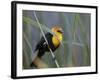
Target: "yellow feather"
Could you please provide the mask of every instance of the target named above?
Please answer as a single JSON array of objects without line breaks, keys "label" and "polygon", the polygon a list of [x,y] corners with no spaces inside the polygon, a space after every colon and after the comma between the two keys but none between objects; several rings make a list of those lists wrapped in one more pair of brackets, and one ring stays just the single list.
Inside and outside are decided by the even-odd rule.
[{"label": "yellow feather", "polygon": [[56,31],[54,36],[53,34],[52,41],[55,47],[59,45],[62,40],[62,34],[57,32]]}]

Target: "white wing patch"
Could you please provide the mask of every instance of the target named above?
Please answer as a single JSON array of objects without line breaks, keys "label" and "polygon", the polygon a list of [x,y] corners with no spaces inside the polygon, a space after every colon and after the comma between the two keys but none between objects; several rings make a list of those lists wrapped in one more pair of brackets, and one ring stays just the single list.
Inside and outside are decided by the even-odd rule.
[{"label": "white wing patch", "polygon": [[48,44],[45,42],[42,44],[45,46]]}]

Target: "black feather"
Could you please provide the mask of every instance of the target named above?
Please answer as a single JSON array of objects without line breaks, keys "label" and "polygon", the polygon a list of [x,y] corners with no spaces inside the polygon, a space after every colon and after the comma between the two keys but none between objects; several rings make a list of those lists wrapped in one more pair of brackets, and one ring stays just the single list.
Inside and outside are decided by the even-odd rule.
[{"label": "black feather", "polygon": [[[53,45],[52,38],[54,36],[50,33],[45,34],[45,36],[47,40],[49,45],[47,45],[47,44],[43,36],[40,41],[38,42],[38,44],[36,45],[35,51],[37,51],[38,50],[38,55],[36,55],[40,58],[45,54],[45,52],[50,52],[49,47],[50,47],[52,51],[55,51],[59,47],[59,45],[57,46],[56,47]],[[37,66],[33,64],[32,62],[30,66],[32,67],[32,66]],[[48,46],[50,46],[48,47]]]}]

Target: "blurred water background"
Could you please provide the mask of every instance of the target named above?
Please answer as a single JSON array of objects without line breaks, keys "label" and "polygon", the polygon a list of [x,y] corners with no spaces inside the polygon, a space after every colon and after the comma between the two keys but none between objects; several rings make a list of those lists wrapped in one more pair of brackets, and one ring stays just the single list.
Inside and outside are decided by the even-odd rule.
[{"label": "blurred water background", "polygon": [[[56,25],[60,26],[63,30],[64,31],[63,36],[63,42],[62,40],[63,46],[61,45],[54,53],[58,62],[61,68],[62,67],[75,67],[88,66],[92,65],[89,63],[91,63],[90,59],[91,54],[90,49],[91,45],[90,44],[91,40],[90,33],[90,26],[91,15],[88,13],[78,13],[60,12],[42,11],[24,10],[23,11],[23,45],[23,69],[31,69],[30,64],[33,58],[35,58],[37,54],[35,53],[34,52],[35,47],[36,45],[39,41],[42,35],[38,24],[34,15],[34,11],[35,12],[40,24],[43,29],[43,30],[45,33],[49,31],[52,27]],[[42,58],[42,59],[49,67],[47,68],[56,68],[56,66],[54,62],[50,53],[48,51]]]}]

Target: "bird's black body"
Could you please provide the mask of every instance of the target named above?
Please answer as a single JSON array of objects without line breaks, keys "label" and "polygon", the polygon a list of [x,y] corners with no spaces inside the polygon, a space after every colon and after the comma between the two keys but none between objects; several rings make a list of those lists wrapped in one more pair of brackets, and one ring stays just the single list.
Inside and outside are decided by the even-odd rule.
[{"label": "bird's black body", "polygon": [[[59,47],[59,45],[55,47],[52,41],[52,37],[54,36],[51,33],[48,32],[48,33],[45,34],[45,36],[47,40],[49,45],[47,45],[47,44],[43,36],[40,41],[38,42],[38,44],[36,45],[36,49],[35,49],[36,52],[38,50],[38,55],[37,55],[38,57],[42,57],[44,55],[45,52],[49,52],[50,50],[49,50],[49,47],[51,48],[52,51],[54,52]],[[50,46],[48,47],[48,46]]]},{"label": "bird's black body", "polygon": [[[62,40],[62,29],[56,26],[55,26],[51,29],[52,32],[56,34],[54,35],[48,32],[48,33],[45,34],[45,38],[43,36],[37,44],[35,49],[36,52],[38,52],[37,55],[36,59],[32,61],[31,65],[30,66],[32,67],[32,66],[38,66],[36,63],[38,63],[39,62],[39,59],[37,59],[37,58],[41,58],[45,54],[45,52],[50,52],[50,49],[54,52],[59,46],[60,45],[60,41]],[[45,39],[46,38],[46,40]],[[47,42],[46,41],[47,40]],[[47,43],[48,42],[48,44]],[[49,48],[51,48],[49,49]],[[35,64],[34,64],[35,63]]]}]

